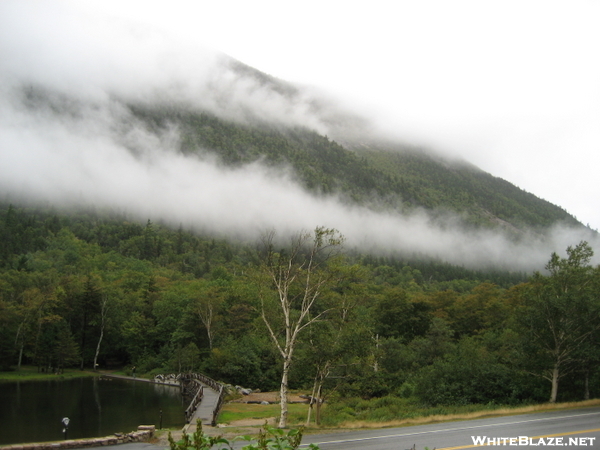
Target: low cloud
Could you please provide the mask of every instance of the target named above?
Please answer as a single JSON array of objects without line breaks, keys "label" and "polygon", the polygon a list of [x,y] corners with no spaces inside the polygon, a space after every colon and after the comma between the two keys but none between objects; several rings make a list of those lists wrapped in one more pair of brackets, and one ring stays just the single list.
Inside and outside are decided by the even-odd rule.
[{"label": "low cloud", "polygon": [[552,251],[561,251],[585,238],[594,246],[593,236],[578,230],[557,228],[546,237],[532,236],[517,243],[493,231],[465,231],[450,217],[443,228],[423,211],[406,216],[349,205],[337,196],[317,196],[302,189],[289,168],[268,168],[259,162],[237,168],[226,168],[211,156],[185,155],[179,152],[180,131],[175,127],[156,132],[134,118],[123,102],[168,102],[211,112],[223,118],[240,121],[254,120],[309,127],[323,133],[331,131],[331,119],[309,91],[272,85],[272,80],[235,67],[228,58],[210,50],[186,47],[152,31],[54,10],[40,1],[34,5],[47,11],[32,14],[28,9],[33,3],[7,2],[0,12],[0,76],[4,81],[0,89],[0,191],[8,198],[23,198],[46,201],[58,206],[88,205],[121,211],[143,220],[149,218],[212,233],[255,239],[265,230],[273,228],[283,234],[324,226],[336,228],[347,237],[348,246],[361,248],[366,251],[426,255],[470,267],[499,266],[517,270],[541,269]]},{"label": "low cloud", "polygon": [[177,128],[165,129],[159,135],[134,118],[121,103],[109,100],[92,104],[73,100],[60,114],[48,105],[39,104],[31,105],[31,96],[14,95],[14,91],[2,100],[0,136],[0,189],[8,195],[46,201],[59,206],[93,206],[121,211],[140,219],[160,220],[210,233],[255,239],[266,229],[274,228],[283,234],[323,226],[337,228],[345,235],[349,246],[375,253],[393,253],[427,255],[470,267],[497,266],[522,270],[541,268],[553,249],[560,250],[580,240],[582,235],[558,229],[543,241],[538,237],[515,244],[501,234],[489,231],[462,231],[458,221],[447,220],[442,228],[423,211],[405,217],[392,213],[375,212],[365,207],[349,206],[336,196],[317,196],[307,192],[297,183],[291,170],[270,168],[256,163],[237,168],[227,168],[210,156],[183,155],[178,150],[180,136]]},{"label": "low cloud", "polygon": [[[190,44],[160,31],[102,16],[97,17],[68,7],[60,2],[54,3],[6,0],[0,7],[0,71],[5,85],[16,84],[40,85],[65,94],[94,102],[105,101],[108,95],[138,103],[169,102],[211,112],[221,117],[241,122],[259,121],[309,127],[325,134],[328,127],[313,113],[316,106],[314,96],[309,88],[299,89],[241,65],[222,53],[212,49]],[[271,89],[276,81],[281,89]]]}]

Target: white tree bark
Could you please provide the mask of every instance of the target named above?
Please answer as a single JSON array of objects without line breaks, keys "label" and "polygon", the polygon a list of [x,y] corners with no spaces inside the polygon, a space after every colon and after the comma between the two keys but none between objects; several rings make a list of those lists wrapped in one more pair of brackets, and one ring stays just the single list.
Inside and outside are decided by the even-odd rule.
[{"label": "white tree bark", "polygon": [[282,375],[280,387],[280,416],[278,425],[281,429],[287,426],[288,404],[288,388],[289,374],[298,337],[301,331],[316,321],[321,320],[329,310],[325,309],[312,316],[315,304],[326,287],[335,282],[336,272],[327,265],[339,253],[343,239],[336,230],[318,228],[312,233],[301,232],[294,237],[287,252],[274,252],[274,231],[263,236],[263,243],[265,251],[262,272],[266,277],[265,282],[275,290],[278,308],[275,314],[265,306],[273,293],[272,289],[261,289],[261,315],[271,338],[282,359]]},{"label": "white tree bark", "polygon": [[97,369],[97,362],[103,338],[106,321],[106,317],[108,309],[108,296],[104,295],[101,302],[101,319],[100,334],[95,353],[93,363],[93,370],[96,371]]}]

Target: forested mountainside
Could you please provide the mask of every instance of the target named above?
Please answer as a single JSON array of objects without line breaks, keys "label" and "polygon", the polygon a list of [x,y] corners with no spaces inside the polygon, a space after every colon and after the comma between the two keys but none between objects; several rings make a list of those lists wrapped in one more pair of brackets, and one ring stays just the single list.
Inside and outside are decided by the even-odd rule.
[{"label": "forested mountainside", "polygon": [[[300,259],[309,253],[285,246],[267,258],[261,243],[238,243],[165,227],[148,221],[146,225],[92,211],[69,214],[4,204],[0,211],[0,367],[7,369],[30,363],[47,370],[71,366],[89,368],[137,367],[138,373],[200,371],[225,382],[263,389],[276,389],[282,373],[280,356],[265,325],[267,320],[278,340],[285,336],[275,284],[264,281],[273,260],[296,254]],[[598,396],[598,341],[600,309],[596,296],[600,272],[588,264],[593,250],[584,242],[568,250],[569,258],[552,257],[549,263],[550,275],[530,277],[498,271],[472,271],[431,260],[408,262],[370,255],[346,254],[342,259],[326,260],[312,276],[325,280],[311,312],[320,318],[305,330],[296,343],[289,387],[311,391],[316,383],[339,397],[329,405],[344,421],[361,415],[367,407],[344,409],[344,402],[386,396],[417,404],[443,405],[530,403],[549,399],[556,361],[552,355],[558,344],[573,357],[558,361],[560,384],[552,401]],[[551,334],[559,326],[564,332],[564,340],[556,343]],[[302,291],[302,284],[290,286],[293,296]],[[300,260],[293,260],[291,268],[303,267]],[[292,303],[295,317],[301,304]]]},{"label": "forested mountainside", "polygon": [[[13,370],[30,363],[41,369],[137,367],[138,373],[199,371],[223,382],[265,389],[292,388],[336,393],[330,404],[345,418],[359,417],[360,408],[344,408],[346,399],[389,397],[419,405],[516,404],[598,396],[600,309],[596,293],[600,285],[600,269],[591,265],[593,250],[585,240],[570,243],[566,259],[543,249],[547,273],[532,273],[541,250],[527,240],[559,223],[585,228],[566,212],[466,163],[446,160],[431,153],[372,138],[355,140],[358,129],[346,139],[328,137],[306,127],[257,119],[235,120],[176,102],[137,102],[107,95],[92,101],[32,87],[11,99],[20,107],[15,112],[32,141],[22,142],[17,132],[15,151],[33,149],[32,155],[44,155],[35,167],[48,163],[51,168],[8,185],[0,207],[0,367]],[[298,225],[312,211],[311,221],[333,220],[330,214],[343,216],[349,234],[358,228],[382,240],[358,245],[364,234],[344,248],[344,231],[319,223],[311,232]],[[270,175],[289,172],[293,182],[270,183]],[[270,219],[290,215],[289,221],[249,221],[270,211]],[[277,191],[292,185],[282,202],[270,204]],[[253,207],[253,214],[238,216],[244,205],[239,198]],[[240,169],[260,165],[260,177]],[[390,216],[392,233],[383,233],[381,227]],[[445,225],[444,219],[459,216],[463,223]],[[519,239],[505,239],[505,233],[487,232],[498,227]],[[282,89],[280,95],[293,97],[296,91]],[[426,246],[410,246],[416,240],[427,240]],[[309,210],[324,198],[336,199]],[[522,262],[536,252],[529,266]],[[237,228],[227,228],[230,221],[237,221]],[[394,239],[399,245],[386,253]],[[236,186],[237,175],[247,178]],[[253,190],[255,179],[263,190]]]},{"label": "forested mountainside", "polygon": [[[170,36],[161,17],[102,8],[70,8],[75,4],[9,0],[0,37],[0,152],[0,372],[37,372],[38,378],[59,379],[64,369],[120,372],[150,379],[158,374],[198,372],[230,385],[281,393],[279,429],[307,424],[307,416],[286,414],[285,400],[290,389],[317,399],[311,410],[324,427],[372,421],[384,426],[439,416],[549,403],[600,399],[600,235],[559,206],[504,180],[446,152],[465,155],[477,151],[502,160],[531,144],[541,159],[590,144],[592,110],[580,107],[591,99],[568,83],[556,93],[552,82],[539,83],[528,65],[491,85],[484,71],[519,57],[494,36],[491,63],[472,71],[464,64],[476,45],[455,59],[449,51],[436,60],[437,36],[425,39],[430,48],[406,47],[417,60],[427,58],[433,65],[414,66],[402,55],[394,55],[401,77],[374,67],[377,52],[355,52],[348,65],[367,70],[319,76],[317,71],[284,72],[299,80],[339,80],[331,91],[278,79],[208,47],[221,42],[181,29]],[[584,151],[571,158],[560,176],[548,175],[568,189]],[[572,73],[579,75],[578,56],[567,44],[562,53]],[[514,38],[534,36],[527,19]],[[553,68],[562,62],[549,52],[540,61]],[[573,191],[568,204],[589,211]],[[544,105],[563,106],[561,115],[549,114]],[[532,161],[533,152],[522,151],[518,161]],[[438,146],[432,149],[410,140],[411,136]],[[329,62],[345,57],[334,48]],[[437,68],[449,61],[458,63],[441,72]],[[212,20],[208,10],[197,22]],[[228,45],[233,54],[250,54]],[[515,88],[535,88],[522,95]]]},{"label": "forested mountainside", "polygon": [[[160,266],[167,267],[198,278],[205,276],[216,266],[227,265],[244,267],[254,261],[252,254],[258,242],[240,242],[235,240],[219,239],[181,228],[173,229],[166,225],[149,221],[141,223],[133,219],[92,209],[86,211],[60,212],[51,207],[31,207],[0,203],[0,268],[4,270],[29,270],[32,256],[41,251],[47,251],[59,234],[70,233],[77,240],[96,246],[103,253],[117,252],[125,257],[148,261]],[[527,273],[488,268],[484,270],[471,270],[428,257],[404,259],[368,254],[362,254],[352,250],[347,257],[358,263],[375,267],[383,266],[395,268],[385,276],[390,278],[403,277],[397,272],[407,267],[418,272],[416,282],[440,289],[450,288],[457,291],[463,291],[473,284],[484,280],[493,282],[503,287],[509,287],[527,279]]]},{"label": "forested mountainside", "polygon": [[432,211],[446,210],[461,214],[466,224],[487,227],[501,227],[511,230],[530,228],[542,230],[558,222],[568,225],[578,225],[577,220],[561,208],[524,191],[505,180],[493,176],[465,162],[447,160],[433,153],[394,143],[374,140],[367,144],[343,146],[334,140],[306,128],[288,128],[266,124],[246,125],[220,119],[211,114],[191,111],[184,108],[143,106],[130,106],[132,113],[155,131],[175,126],[181,133],[181,150],[186,153],[209,152],[216,154],[225,165],[248,164],[258,160],[275,167],[292,167],[300,183],[314,192],[326,194],[339,193],[349,201],[374,208],[408,212],[420,207]]},{"label": "forested mountainside", "polygon": [[[228,119],[221,115],[176,101],[136,102],[115,97],[110,100],[111,120],[122,121],[121,125],[110,125],[115,133],[126,133],[127,128],[143,127],[151,135],[157,136],[174,132],[177,150],[187,155],[215,155],[223,165],[237,167],[257,162],[287,172],[291,168],[294,177],[303,187],[316,194],[335,194],[349,204],[355,204],[382,211],[410,213],[422,207],[432,217],[447,212],[456,213],[464,224],[486,228],[501,228],[512,233],[528,230],[542,233],[553,225],[582,226],[577,220],[565,210],[463,161],[449,159],[433,152],[374,136],[360,118],[328,109],[315,100],[311,106],[321,122],[327,123],[336,136],[329,137],[307,127],[266,121],[256,116],[255,111],[242,108],[244,119]],[[38,86],[23,87],[23,103],[32,113],[56,117],[62,123],[78,120],[103,107]],[[228,62],[238,76],[249,77],[263,87],[293,102],[300,95],[297,88],[235,61]],[[120,142],[135,155],[141,142]],[[101,113],[94,121],[107,120]]]}]

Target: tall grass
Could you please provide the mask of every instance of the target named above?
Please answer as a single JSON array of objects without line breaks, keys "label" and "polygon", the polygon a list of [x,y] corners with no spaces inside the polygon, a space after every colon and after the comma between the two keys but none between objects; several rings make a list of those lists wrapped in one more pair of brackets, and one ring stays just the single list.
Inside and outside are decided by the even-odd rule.
[{"label": "tall grass", "polygon": [[547,404],[523,405],[519,407],[494,404],[482,404],[449,406],[427,406],[420,403],[414,398],[402,398],[390,396],[367,400],[356,398],[341,399],[325,406],[322,416],[322,426],[350,428],[406,425],[439,421],[469,419],[493,415],[502,415],[519,414],[554,409],[562,409],[600,405],[600,399],[583,402],[573,402],[560,404]]}]

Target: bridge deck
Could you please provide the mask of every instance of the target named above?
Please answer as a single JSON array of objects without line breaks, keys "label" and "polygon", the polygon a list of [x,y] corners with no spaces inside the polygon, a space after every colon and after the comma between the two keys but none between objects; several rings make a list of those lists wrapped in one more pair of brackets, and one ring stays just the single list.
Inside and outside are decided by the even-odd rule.
[{"label": "bridge deck", "polygon": [[196,431],[196,423],[197,419],[201,419],[203,426],[211,426],[212,422],[212,414],[217,405],[220,394],[210,387],[203,383],[203,397],[189,423],[184,428],[185,431],[189,433]]}]

